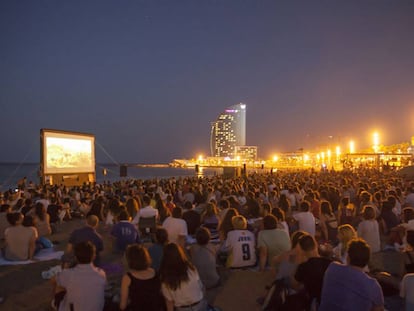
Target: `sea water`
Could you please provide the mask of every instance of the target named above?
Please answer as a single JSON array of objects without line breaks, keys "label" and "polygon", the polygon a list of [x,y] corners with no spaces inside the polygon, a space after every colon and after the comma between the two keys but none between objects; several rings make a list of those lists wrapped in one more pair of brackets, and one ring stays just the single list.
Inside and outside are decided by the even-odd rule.
[{"label": "sea water", "polygon": [[[199,172],[197,173],[194,168],[159,167],[142,167],[128,166],[127,171],[127,177],[120,178],[120,166],[113,164],[96,164],[96,182],[101,183],[108,181],[113,182],[124,178],[143,179],[165,178],[176,177],[207,176],[212,176],[222,174],[222,169],[218,168],[200,168]],[[18,181],[25,177],[27,178],[27,183],[31,181],[37,184],[40,182],[39,163],[26,163],[22,164],[14,163],[0,163],[0,191],[3,191],[16,188]]]}]

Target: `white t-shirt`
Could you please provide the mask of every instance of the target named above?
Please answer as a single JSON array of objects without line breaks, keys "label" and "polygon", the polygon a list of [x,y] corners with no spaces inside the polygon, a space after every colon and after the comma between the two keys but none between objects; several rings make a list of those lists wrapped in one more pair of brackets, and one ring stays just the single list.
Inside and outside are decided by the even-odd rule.
[{"label": "white t-shirt", "polygon": [[189,281],[180,283],[180,287],[175,290],[170,289],[163,283],[161,287],[162,292],[165,298],[170,301],[173,301],[175,307],[185,306],[193,304],[198,302],[203,299],[203,291],[201,281],[199,277],[198,272],[195,270],[188,269]]},{"label": "white t-shirt", "polygon": [[315,236],[316,227],[315,223],[315,219],[312,213],[310,212],[300,212],[293,215],[293,218],[298,221],[299,225],[299,230],[301,230],[306,232],[313,236]]},{"label": "white t-shirt", "polygon": [[59,311],[70,311],[70,304],[74,305],[74,310],[83,310],[88,311],[103,310],[105,300],[104,293],[105,295],[106,276],[104,271],[95,267],[91,264],[80,264],[70,269],[65,269],[56,276],[57,284],[65,288],[67,292],[64,299],[59,306]]},{"label": "white t-shirt", "polygon": [[227,262],[227,266],[232,268],[245,267],[252,266],[256,264],[256,258],[255,245],[256,247],[255,237],[253,233],[247,230],[233,230],[228,233],[227,238],[224,245],[224,249],[229,251]]},{"label": "white t-shirt", "polygon": [[178,244],[179,236],[185,236],[185,238],[188,234],[187,224],[183,219],[177,218],[170,216],[165,219],[162,225],[167,231],[168,232],[168,236],[169,242]]},{"label": "white t-shirt", "polygon": [[158,218],[158,210],[154,208],[151,206],[147,206],[145,207],[140,209],[137,213],[132,222],[133,224],[137,224],[139,223],[139,219],[140,217],[145,218],[156,217],[157,220]]},{"label": "white t-shirt", "polygon": [[380,246],[380,239],[379,226],[377,221],[375,220],[363,220],[358,226],[357,232],[359,237],[363,239],[367,242],[371,249],[372,254],[373,253],[381,251]]}]

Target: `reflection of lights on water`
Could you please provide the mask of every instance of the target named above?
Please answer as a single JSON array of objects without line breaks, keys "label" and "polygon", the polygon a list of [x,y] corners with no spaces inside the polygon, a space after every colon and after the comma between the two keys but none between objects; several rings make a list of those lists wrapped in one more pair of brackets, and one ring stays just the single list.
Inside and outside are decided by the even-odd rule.
[{"label": "reflection of lights on water", "polygon": [[199,176],[202,175],[200,176],[204,175],[204,168],[202,167],[198,167],[197,175]]}]

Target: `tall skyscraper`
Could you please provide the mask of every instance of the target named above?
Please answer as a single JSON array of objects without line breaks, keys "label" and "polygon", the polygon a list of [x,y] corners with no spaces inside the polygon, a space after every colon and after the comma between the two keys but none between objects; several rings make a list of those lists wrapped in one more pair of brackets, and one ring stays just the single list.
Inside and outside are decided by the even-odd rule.
[{"label": "tall skyscraper", "polygon": [[211,155],[214,157],[227,157],[234,158],[236,154],[236,146],[244,146],[246,143],[246,105],[242,103],[235,105],[228,108],[218,116],[216,121],[212,122],[211,127],[211,137],[210,141]]}]

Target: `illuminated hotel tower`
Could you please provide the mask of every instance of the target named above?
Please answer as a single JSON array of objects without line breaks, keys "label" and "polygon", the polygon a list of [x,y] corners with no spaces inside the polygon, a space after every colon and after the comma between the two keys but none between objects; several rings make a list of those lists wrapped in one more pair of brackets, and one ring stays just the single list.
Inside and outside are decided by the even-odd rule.
[{"label": "illuminated hotel tower", "polygon": [[246,142],[246,105],[241,103],[230,107],[218,116],[216,121],[212,122],[211,127],[211,138],[210,142],[211,154],[214,157],[227,157],[234,158],[236,154],[236,146],[245,146]]}]

